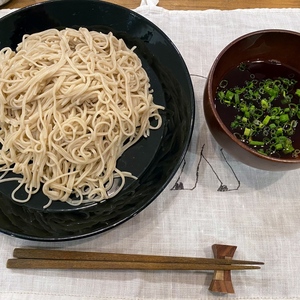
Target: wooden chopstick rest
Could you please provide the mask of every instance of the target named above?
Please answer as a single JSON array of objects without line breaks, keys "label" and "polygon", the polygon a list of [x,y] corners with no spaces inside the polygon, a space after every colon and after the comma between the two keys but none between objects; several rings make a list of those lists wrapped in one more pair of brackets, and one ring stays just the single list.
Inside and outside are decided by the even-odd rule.
[{"label": "wooden chopstick rest", "polygon": [[[214,273],[213,278],[209,287],[209,290],[213,292],[230,293],[234,293],[234,290],[231,277],[231,273],[230,270],[215,270]],[[215,258],[220,259],[225,259],[229,260],[232,259],[237,247],[235,246],[225,245],[214,244],[212,247],[213,253]]]}]

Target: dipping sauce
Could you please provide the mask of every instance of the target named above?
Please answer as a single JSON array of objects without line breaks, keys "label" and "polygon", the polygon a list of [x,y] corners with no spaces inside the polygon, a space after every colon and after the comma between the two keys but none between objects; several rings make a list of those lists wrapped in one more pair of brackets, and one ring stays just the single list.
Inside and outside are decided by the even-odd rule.
[{"label": "dipping sauce", "polygon": [[243,62],[235,68],[227,73],[217,89],[215,99],[216,108],[219,115],[229,130],[239,139],[253,149],[262,154],[275,157],[288,158],[294,158],[300,155],[300,138],[296,139],[295,137],[300,135],[300,130],[298,124],[300,117],[300,74],[296,71],[274,60],[266,61],[257,61],[251,61]]}]

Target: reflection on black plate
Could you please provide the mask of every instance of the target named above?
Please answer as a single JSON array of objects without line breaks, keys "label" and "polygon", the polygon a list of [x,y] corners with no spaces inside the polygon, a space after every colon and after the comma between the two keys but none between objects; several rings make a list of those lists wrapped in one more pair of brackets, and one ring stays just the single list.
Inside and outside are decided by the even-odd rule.
[{"label": "reflection on black plate", "polygon": [[141,59],[150,79],[151,85],[154,91],[154,102],[162,105],[166,108],[163,114],[163,126],[158,130],[152,131],[149,138],[140,140],[137,144],[127,150],[118,162],[118,167],[122,170],[131,172],[139,179],[135,181],[129,179],[123,190],[116,196],[106,201],[73,207],[61,202],[54,202],[48,209],[42,209],[48,199],[41,193],[37,193],[28,203],[18,204],[9,197],[14,186],[13,182],[0,184],[0,231],[21,238],[44,241],[58,241],[82,238],[108,230],[122,223],[137,214],[154,200],[170,181],[179,167],[189,144],[194,124],[194,96],[191,81],[185,64],[180,54],[170,40],[162,31],[149,21],[135,12],[114,4],[93,0],[59,0],[49,1],[22,9],[0,19],[0,49],[7,46],[15,48],[25,33],[32,33],[51,28],[61,29],[67,27],[77,28],[82,27],[106,33],[112,31],[116,37],[123,38],[128,47],[137,46],[136,52]]}]

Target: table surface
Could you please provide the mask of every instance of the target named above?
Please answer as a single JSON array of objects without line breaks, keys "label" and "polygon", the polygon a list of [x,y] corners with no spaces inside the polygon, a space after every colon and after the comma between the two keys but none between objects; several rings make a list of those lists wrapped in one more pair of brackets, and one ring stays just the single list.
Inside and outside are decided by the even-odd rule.
[{"label": "table surface", "polygon": [[[300,255],[299,249],[300,231],[299,170],[288,172],[268,172],[251,168],[239,163],[220,148],[213,139],[205,123],[202,107],[203,95],[207,75],[216,56],[233,39],[249,32],[269,28],[277,28],[300,31],[300,0],[160,0],[157,8],[144,5],[140,6],[141,0],[111,0],[109,1],[132,9],[150,20],[165,32],[176,46],[186,62],[194,88],[196,109],[195,130],[182,169],[177,172],[172,181],[152,204],[129,221],[103,234],[84,239],[59,243],[47,243],[23,240],[0,234],[0,300],[101,300],[115,299],[130,300],[169,299],[212,300],[229,299],[244,300],[269,299],[300,300],[300,284],[299,277]],[[266,262],[261,270],[231,272],[236,295],[220,297],[208,290],[212,277],[212,272],[173,272],[109,271],[105,272],[73,270],[6,270],[6,260],[12,257],[13,249],[23,247],[44,247],[74,250],[180,256],[212,257],[211,245],[216,243],[234,245],[238,247],[234,258]],[[24,7],[42,0],[12,0],[1,8],[7,9]],[[0,9],[0,18],[10,11]],[[272,9],[268,8],[296,8],[292,9]],[[256,10],[248,8],[267,8]]]},{"label": "table surface", "polygon": [[[229,10],[241,8],[299,8],[300,4],[299,0],[254,0],[250,1],[240,0],[213,0],[215,1],[207,0],[188,0],[184,1],[180,0],[160,0],[158,6],[171,10],[199,10],[214,9]],[[12,0],[1,8],[18,8],[27,6],[36,3],[43,1],[37,0]],[[124,6],[131,9],[138,7],[140,4],[140,0],[110,0],[110,2]]]}]

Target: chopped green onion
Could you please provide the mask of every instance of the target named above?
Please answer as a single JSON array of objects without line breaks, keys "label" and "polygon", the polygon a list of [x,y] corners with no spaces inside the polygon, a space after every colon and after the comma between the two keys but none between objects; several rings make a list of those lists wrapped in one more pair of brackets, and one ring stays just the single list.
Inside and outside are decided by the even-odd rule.
[{"label": "chopped green onion", "polygon": [[280,114],[279,120],[281,123],[285,123],[289,121],[289,117],[288,114],[282,114],[281,116]]},{"label": "chopped green onion", "polygon": [[222,80],[219,85],[222,89],[223,88],[227,87],[228,83],[228,81],[226,80]]},{"label": "chopped green onion", "polygon": [[246,69],[246,64],[245,63],[241,63],[238,67],[240,71],[245,71]]},{"label": "chopped green onion", "polygon": [[[300,149],[297,153],[292,144],[290,137],[294,134],[300,118],[300,105],[299,100],[293,102],[294,96],[300,97],[300,89],[293,88],[297,82],[293,79],[283,78],[259,80],[255,79],[255,76],[250,76],[250,80],[246,82],[244,86],[240,87],[228,88],[229,84],[227,80],[221,81],[217,94],[217,99],[223,104],[234,107],[238,113],[230,125],[232,129],[235,129],[234,135],[251,146],[256,147],[258,152],[264,155],[269,155],[277,151],[285,154],[300,155]],[[243,69],[245,66],[242,64],[238,67]]]},{"label": "chopped green onion", "polygon": [[231,100],[232,100],[233,96],[234,98],[234,93],[229,90],[228,89],[225,95],[226,99]]},{"label": "chopped green onion", "polygon": [[262,149],[258,149],[257,152],[263,155],[267,156],[268,154],[263,151]]},{"label": "chopped green onion", "polygon": [[253,140],[249,141],[249,145],[256,146],[264,146],[264,142],[260,141],[256,141]]},{"label": "chopped green onion", "polygon": [[293,152],[294,151],[294,147],[290,144],[291,145],[286,145],[284,149],[283,150],[284,154],[288,154]]},{"label": "chopped green onion", "polygon": [[249,137],[251,133],[251,129],[247,128],[245,128],[244,131],[244,135],[248,137],[248,135]]},{"label": "chopped green onion", "polygon": [[269,108],[269,104],[267,100],[266,99],[262,99],[261,102],[261,106],[263,110],[264,108],[264,110]]},{"label": "chopped green onion", "polygon": [[284,134],[283,133],[283,129],[284,128],[280,127],[278,129],[277,127],[276,134],[277,136],[280,135]]},{"label": "chopped green onion", "polygon": [[263,125],[267,125],[269,122],[271,118],[268,114],[267,117],[266,115],[262,122]]}]

